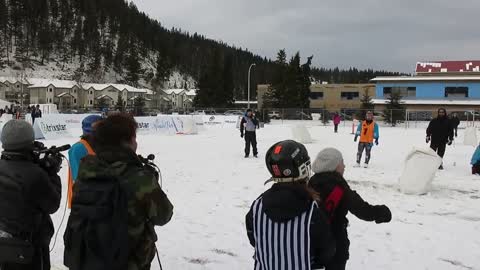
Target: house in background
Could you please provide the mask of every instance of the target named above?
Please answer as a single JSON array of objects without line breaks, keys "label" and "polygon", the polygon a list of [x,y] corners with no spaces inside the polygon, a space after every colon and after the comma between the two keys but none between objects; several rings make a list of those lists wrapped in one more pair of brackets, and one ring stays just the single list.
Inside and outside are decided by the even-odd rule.
[{"label": "house in background", "polygon": [[57,104],[59,110],[62,110],[70,108],[79,107],[80,102],[78,96],[80,91],[83,91],[77,83],[73,81],[65,80],[38,79],[34,78],[31,78],[27,80],[29,84],[28,89],[30,93],[30,104]]},{"label": "house in background", "polygon": [[166,89],[168,90],[163,90],[164,95],[163,96],[170,104],[169,108],[175,110],[188,110],[188,109],[192,108],[194,99],[196,94],[196,90],[194,89],[189,90],[183,89]]},{"label": "house in background", "polygon": [[28,87],[28,83],[26,80],[19,77],[0,77],[0,99],[13,103],[21,104],[23,99],[23,104],[28,104],[30,99],[29,92],[27,88]]}]

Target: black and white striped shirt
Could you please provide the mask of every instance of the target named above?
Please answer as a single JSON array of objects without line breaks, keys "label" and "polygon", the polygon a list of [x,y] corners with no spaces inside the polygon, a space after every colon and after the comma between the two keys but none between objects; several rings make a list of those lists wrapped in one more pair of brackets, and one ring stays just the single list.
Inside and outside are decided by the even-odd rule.
[{"label": "black and white striped shirt", "polygon": [[286,222],[276,222],[267,217],[263,209],[262,198],[258,198],[253,205],[253,232],[255,240],[255,270],[311,270],[310,226],[313,210],[318,207],[316,203],[312,202],[311,207],[300,215]]}]

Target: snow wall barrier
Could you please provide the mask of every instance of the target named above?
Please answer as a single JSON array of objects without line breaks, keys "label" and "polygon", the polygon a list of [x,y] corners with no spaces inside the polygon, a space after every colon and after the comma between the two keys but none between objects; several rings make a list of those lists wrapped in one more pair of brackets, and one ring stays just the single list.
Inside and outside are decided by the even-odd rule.
[{"label": "snow wall barrier", "polygon": [[442,163],[442,159],[431,149],[415,148],[406,156],[404,171],[399,179],[399,185],[401,193],[416,195],[425,194],[430,190],[431,184],[439,167]]},{"label": "snow wall barrier", "polygon": [[469,145],[475,147],[477,147],[478,143],[478,141],[475,127],[468,127],[465,129],[464,138],[464,145]]},{"label": "snow wall barrier", "polygon": [[312,139],[310,133],[306,127],[305,125],[296,125],[292,126],[292,135],[295,141],[305,144],[312,143]]}]

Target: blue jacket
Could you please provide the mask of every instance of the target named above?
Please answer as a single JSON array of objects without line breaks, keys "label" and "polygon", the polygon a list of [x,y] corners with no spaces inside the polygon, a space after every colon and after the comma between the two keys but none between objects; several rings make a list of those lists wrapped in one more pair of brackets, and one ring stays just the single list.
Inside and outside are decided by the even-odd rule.
[{"label": "blue jacket", "polygon": [[82,143],[78,142],[77,141],[70,149],[68,153],[69,157],[70,168],[71,170],[73,181],[75,182],[77,178],[81,159],[87,156],[88,152],[84,145]]},{"label": "blue jacket", "polygon": [[475,151],[472,157],[471,164],[472,165],[476,164],[476,163],[480,162],[480,146],[478,146]]}]

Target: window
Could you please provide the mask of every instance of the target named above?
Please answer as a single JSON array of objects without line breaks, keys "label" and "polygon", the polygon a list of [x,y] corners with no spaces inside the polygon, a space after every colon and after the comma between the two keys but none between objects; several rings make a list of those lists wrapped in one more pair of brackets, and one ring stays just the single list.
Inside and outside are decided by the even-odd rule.
[{"label": "window", "polygon": [[76,93],[77,93],[77,90],[75,88],[73,92]]},{"label": "window", "polygon": [[52,99],[50,97],[49,99],[49,103],[52,103]]},{"label": "window", "polygon": [[359,97],[359,92],[341,92],[341,99],[344,100],[351,100],[358,99]]},{"label": "window", "polygon": [[315,100],[319,99],[323,99],[324,95],[324,93],[322,92],[311,92],[310,95],[310,99]]},{"label": "window", "polygon": [[115,102],[113,101],[110,103],[113,105],[115,105]]},{"label": "window", "polygon": [[450,97],[463,98],[467,98],[468,96],[468,87],[445,87],[445,97]]},{"label": "window", "polygon": [[20,88],[20,85],[18,84],[15,86],[18,88]]},{"label": "window", "polygon": [[383,93],[384,97],[388,97],[393,93],[398,93],[403,97],[416,97],[416,87],[384,87],[383,89]]},{"label": "window", "polygon": [[73,103],[76,104],[77,103],[77,99],[73,99]]},{"label": "window", "polygon": [[92,95],[93,95],[93,91],[90,91],[89,94]]},{"label": "window", "polygon": [[53,88],[49,88],[49,92],[53,92]]},{"label": "window", "polygon": [[89,104],[92,105],[93,105],[93,101],[91,100],[89,100]]}]

